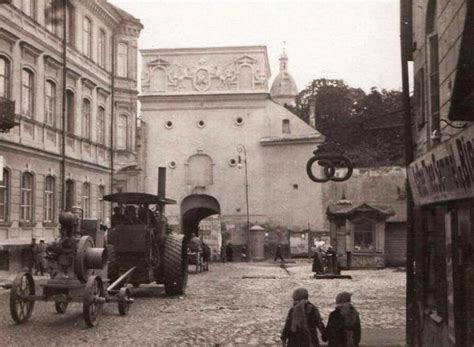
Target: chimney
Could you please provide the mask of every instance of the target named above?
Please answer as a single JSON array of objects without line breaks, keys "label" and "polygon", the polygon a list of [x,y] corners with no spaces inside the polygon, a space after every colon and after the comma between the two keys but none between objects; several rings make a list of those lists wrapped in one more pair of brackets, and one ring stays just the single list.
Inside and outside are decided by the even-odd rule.
[{"label": "chimney", "polygon": [[316,96],[313,95],[309,97],[309,125],[315,129],[316,129],[316,117],[315,113],[316,107]]},{"label": "chimney", "polygon": [[[165,198],[166,192],[166,167],[159,167],[158,170],[158,197],[161,198]],[[164,205],[160,205],[160,214],[164,214],[164,206],[166,205],[162,204]]]}]

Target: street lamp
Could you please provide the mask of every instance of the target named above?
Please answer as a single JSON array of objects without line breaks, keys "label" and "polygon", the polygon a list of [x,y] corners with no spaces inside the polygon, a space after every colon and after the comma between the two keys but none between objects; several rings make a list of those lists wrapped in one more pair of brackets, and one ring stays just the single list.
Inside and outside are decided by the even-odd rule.
[{"label": "street lamp", "polygon": [[[250,232],[249,209],[249,204],[248,181],[248,165],[246,148],[244,145],[240,144],[238,145],[237,146],[237,152],[239,153],[238,160],[238,168],[241,169],[242,167],[242,162],[244,163],[245,167],[245,183],[246,205],[246,213],[247,233],[247,250],[249,258],[249,260],[251,256],[250,247]],[[244,156],[243,160],[241,157],[242,152]]]}]

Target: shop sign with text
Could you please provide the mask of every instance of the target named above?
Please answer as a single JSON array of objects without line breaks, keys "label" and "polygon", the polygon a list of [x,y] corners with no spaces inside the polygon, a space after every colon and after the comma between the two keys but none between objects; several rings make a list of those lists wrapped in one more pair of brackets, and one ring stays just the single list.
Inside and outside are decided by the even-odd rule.
[{"label": "shop sign with text", "polygon": [[456,200],[474,197],[474,126],[472,126],[456,136],[438,146],[431,151],[416,160],[409,165],[408,175],[410,186],[412,190],[414,200],[416,205],[423,205],[441,201]]}]

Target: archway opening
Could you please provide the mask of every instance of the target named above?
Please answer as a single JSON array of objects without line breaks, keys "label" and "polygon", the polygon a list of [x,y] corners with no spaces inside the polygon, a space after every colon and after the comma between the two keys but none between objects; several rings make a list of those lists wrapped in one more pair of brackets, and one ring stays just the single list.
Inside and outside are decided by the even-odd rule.
[{"label": "archway opening", "polygon": [[217,200],[211,196],[203,194],[194,194],[188,196],[182,201],[181,206],[182,229],[184,234],[189,237],[199,229],[199,222],[203,219],[212,215],[219,215],[221,212],[220,206]]}]

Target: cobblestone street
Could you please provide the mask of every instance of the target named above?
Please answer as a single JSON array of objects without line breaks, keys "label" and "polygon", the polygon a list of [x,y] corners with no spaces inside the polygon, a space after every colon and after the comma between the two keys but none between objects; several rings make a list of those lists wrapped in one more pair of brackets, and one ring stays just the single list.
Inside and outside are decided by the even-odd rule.
[{"label": "cobblestone street", "polygon": [[301,260],[296,263],[287,265],[287,270],[274,263],[241,263],[211,264],[210,273],[190,274],[186,297],[166,298],[161,287],[153,286],[140,288],[134,291],[136,298],[128,316],[119,316],[115,304],[106,304],[97,328],[87,329],[82,321],[82,304],[71,305],[64,316],[56,314],[52,303],[37,302],[30,322],[22,325],[14,325],[8,311],[8,291],[0,289],[0,344],[5,345],[118,345],[135,345],[153,344],[161,346],[176,345],[194,346],[199,345],[279,345],[279,335],[289,306],[292,291],[297,287],[304,286],[309,289],[311,301],[318,306],[326,322],[336,294],[341,291],[353,292],[353,302],[361,313],[363,344],[378,345],[382,342],[388,346],[404,343],[405,301],[405,274],[392,269],[378,270],[347,271],[343,274],[352,274],[353,280],[316,280],[311,278],[310,263],[305,260]]}]

